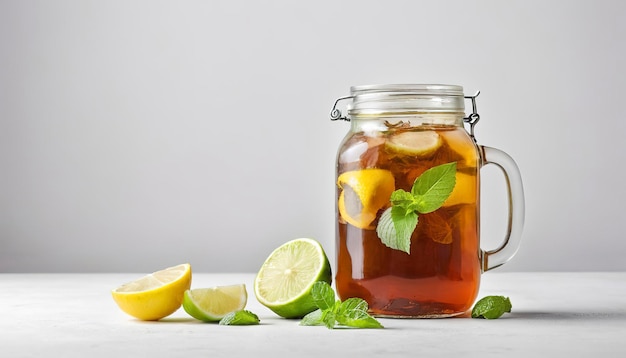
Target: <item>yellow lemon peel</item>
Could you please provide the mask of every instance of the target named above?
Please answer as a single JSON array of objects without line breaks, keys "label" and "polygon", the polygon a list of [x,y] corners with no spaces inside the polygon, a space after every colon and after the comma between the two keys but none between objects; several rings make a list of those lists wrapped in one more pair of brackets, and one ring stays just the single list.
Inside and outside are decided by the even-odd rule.
[{"label": "yellow lemon peel", "polygon": [[[373,229],[370,225],[376,218],[377,212],[384,207],[389,204],[389,199],[395,188],[395,181],[393,175],[389,170],[374,168],[345,172],[340,175],[337,180],[337,184],[342,190],[338,199],[338,209],[341,216],[345,221],[356,227],[363,229]],[[346,203],[346,189],[349,188],[358,198],[360,205],[350,205],[350,203]]]}]

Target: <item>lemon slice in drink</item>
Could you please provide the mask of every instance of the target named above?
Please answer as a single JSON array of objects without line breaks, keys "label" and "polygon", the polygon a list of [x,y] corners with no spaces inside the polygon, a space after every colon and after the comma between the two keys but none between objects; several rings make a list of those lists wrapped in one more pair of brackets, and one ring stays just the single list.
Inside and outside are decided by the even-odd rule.
[{"label": "lemon slice in drink", "polygon": [[372,168],[345,172],[338,177],[337,184],[342,190],[338,199],[338,210],[342,218],[353,226],[363,229],[374,229],[370,225],[376,218],[377,212],[386,205],[389,204],[389,199],[392,193],[395,189],[395,180],[391,172],[384,169]]},{"label": "lemon slice in drink", "polygon": [[183,307],[186,312],[193,317],[199,320],[207,322],[216,322],[220,320],[229,313],[241,310],[246,307],[247,299],[247,292],[244,284],[226,286],[218,286],[210,288],[202,288],[184,291]]},{"label": "lemon slice in drink", "polygon": [[122,310],[133,317],[143,320],[158,320],[171,314],[180,308],[183,300],[184,292],[189,289],[191,282],[191,267],[188,263],[167,268],[142,277],[134,281],[122,285],[112,290],[113,299]]},{"label": "lemon slice in drink", "polygon": [[477,184],[476,177],[465,173],[457,172],[456,175],[456,180],[455,184],[454,189],[450,195],[446,200],[442,206],[451,206],[459,204],[466,204],[470,203],[475,202],[478,194]]},{"label": "lemon slice in drink", "polygon": [[409,132],[404,132],[392,135],[386,143],[387,148],[395,152],[403,154],[419,156],[427,156],[435,152],[442,144],[441,136],[436,131],[411,131]]},{"label": "lemon slice in drink", "polygon": [[313,284],[318,281],[332,282],[331,269],[329,261],[320,243],[315,240],[306,238],[300,238],[285,243],[273,251],[262,265],[254,281],[255,294],[259,302],[280,316],[287,318],[299,318],[317,309],[310,294]]}]

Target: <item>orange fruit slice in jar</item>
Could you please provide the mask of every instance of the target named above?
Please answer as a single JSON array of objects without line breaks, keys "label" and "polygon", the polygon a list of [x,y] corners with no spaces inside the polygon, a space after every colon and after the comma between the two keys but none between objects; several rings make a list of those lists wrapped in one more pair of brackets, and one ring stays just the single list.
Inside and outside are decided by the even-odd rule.
[{"label": "orange fruit slice in jar", "polygon": [[337,185],[342,189],[338,201],[338,209],[341,216],[348,223],[358,228],[365,229],[375,229],[370,225],[376,218],[378,211],[389,204],[389,200],[391,195],[395,189],[395,181],[391,172],[384,169],[370,168],[366,169],[345,172],[340,175],[337,180]]},{"label": "orange fruit slice in jar", "polygon": [[436,131],[428,130],[426,131],[408,131],[392,135],[386,143],[387,148],[393,151],[401,154],[417,156],[427,156],[433,154],[442,144],[442,138]]}]

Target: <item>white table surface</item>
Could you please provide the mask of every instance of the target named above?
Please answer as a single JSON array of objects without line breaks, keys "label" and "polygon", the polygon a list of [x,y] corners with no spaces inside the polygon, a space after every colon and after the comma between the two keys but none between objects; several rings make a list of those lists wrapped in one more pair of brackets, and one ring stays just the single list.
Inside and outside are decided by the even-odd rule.
[{"label": "white table surface", "polygon": [[190,318],[182,308],[169,317],[157,322],[144,322],[133,319],[118,309],[110,295],[111,289],[143,274],[0,274],[0,357],[200,357],[262,356],[279,358],[288,357],[456,357],[478,356],[519,357],[622,357],[626,356],[626,273],[507,273],[489,272],[483,275],[479,297],[490,295],[505,295],[510,297],[514,311],[496,320],[472,319],[468,317],[441,319],[379,319],[386,328],[381,330],[329,329],[299,326],[299,321],[282,319],[258,303],[252,290],[253,274],[193,274],[192,289],[227,284],[246,283],[249,295],[247,308],[258,314],[262,323],[257,326],[221,326],[199,322]]}]

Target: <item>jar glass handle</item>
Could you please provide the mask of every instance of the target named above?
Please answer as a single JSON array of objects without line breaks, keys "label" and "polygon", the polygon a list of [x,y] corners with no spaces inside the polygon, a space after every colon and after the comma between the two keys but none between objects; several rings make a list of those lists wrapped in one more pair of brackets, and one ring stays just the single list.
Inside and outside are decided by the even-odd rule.
[{"label": "jar glass handle", "polygon": [[514,160],[506,153],[498,149],[485,146],[479,146],[482,157],[482,166],[489,164],[494,164],[500,168],[503,172],[506,180],[508,195],[508,226],[506,235],[504,241],[498,248],[488,251],[482,251],[482,266],[483,271],[487,271],[502,265],[511,259],[518,250],[521,239],[522,230],[524,222],[525,210],[524,195],[521,175],[518,167]]}]

